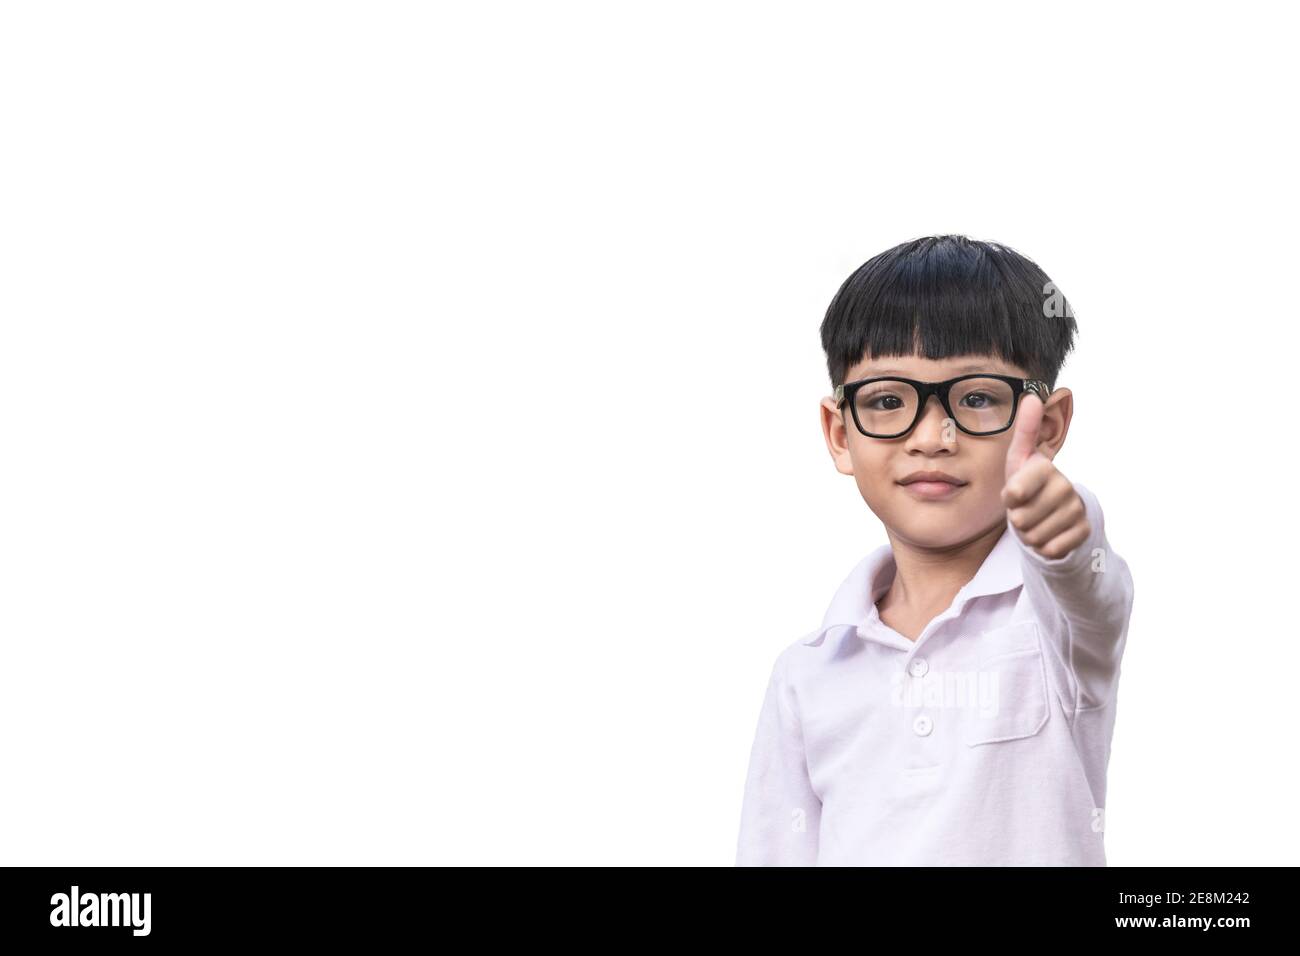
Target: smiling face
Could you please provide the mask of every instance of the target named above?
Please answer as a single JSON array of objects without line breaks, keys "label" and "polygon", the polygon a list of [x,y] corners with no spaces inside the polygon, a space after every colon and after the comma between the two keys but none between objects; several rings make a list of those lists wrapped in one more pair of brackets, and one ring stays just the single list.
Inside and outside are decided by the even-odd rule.
[{"label": "smiling face", "polygon": [[[974,436],[961,431],[949,418],[937,396],[931,396],[914,428],[902,437],[891,439],[870,438],[859,431],[848,406],[838,410],[832,397],[822,400],[822,425],[829,449],[840,473],[853,475],[863,499],[894,537],[921,549],[946,549],[968,543],[1004,521],[1006,514],[1000,495],[1006,480],[1006,459],[1014,428],[992,435]],[[916,356],[891,356],[860,361],[849,370],[846,382],[887,374],[931,383],[977,372],[1028,378],[1026,370],[994,356],[964,356],[932,360]],[[1039,448],[1051,458],[1063,439],[1069,413],[1069,390],[1057,389],[1046,406]],[[989,397],[976,394],[960,400],[955,387],[949,398],[956,414],[961,400],[974,416],[976,409],[988,407]],[[865,400],[884,412],[902,403],[886,393],[873,397],[859,396],[859,408]],[[957,483],[904,482],[918,472],[941,472]],[[912,416],[902,410],[903,428]]]}]

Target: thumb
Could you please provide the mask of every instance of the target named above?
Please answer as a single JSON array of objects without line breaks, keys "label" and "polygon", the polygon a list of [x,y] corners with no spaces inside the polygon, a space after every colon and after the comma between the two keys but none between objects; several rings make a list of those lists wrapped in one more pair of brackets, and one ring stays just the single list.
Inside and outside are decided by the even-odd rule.
[{"label": "thumb", "polygon": [[1034,392],[1025,392],[1018,408],[1013,436],[1007,453],[1005,478],[1009,481],[1012,477],[1036,451],[1038,443],[1038,436],[1043,414],[1043,403]]}]

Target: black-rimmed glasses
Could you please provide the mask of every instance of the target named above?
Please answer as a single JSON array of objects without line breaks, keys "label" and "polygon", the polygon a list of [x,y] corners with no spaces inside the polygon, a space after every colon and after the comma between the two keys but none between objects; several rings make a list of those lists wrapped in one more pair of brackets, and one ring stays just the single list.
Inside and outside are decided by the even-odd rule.
[{"label": "black-rimmed glasses", "polygon": [[896,438],[907,434],[920,419],[931,395],[937,396],[948,416],[962,432],[977,436],[997,434],[1011,428],[1022,393],[1033,390],[1045,404],[1051,390],[1044,382],[999,375],[974,373],[940,382],[927,382],[895,377],[873,377],[837,386],[834,395],[837,409],[848,403],[858,430],[869,438]]}]

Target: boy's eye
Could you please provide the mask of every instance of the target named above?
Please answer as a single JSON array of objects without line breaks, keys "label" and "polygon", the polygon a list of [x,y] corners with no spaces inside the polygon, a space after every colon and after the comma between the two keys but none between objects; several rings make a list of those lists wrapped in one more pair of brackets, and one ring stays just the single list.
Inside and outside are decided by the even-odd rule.
[{"label": "boy's eye", "polygon": [[987,408],[999,404],[999,397],[982,392],[973,392],[963,397],[959,403],[971,408]]},{"label": "boy's eye", "polygon": [[896,410],[904,407],[906,403],[903,399],[894,394],[886,392],[876,392],[862,397],[859,403],[860,407],[871,410],[882,411]]}]

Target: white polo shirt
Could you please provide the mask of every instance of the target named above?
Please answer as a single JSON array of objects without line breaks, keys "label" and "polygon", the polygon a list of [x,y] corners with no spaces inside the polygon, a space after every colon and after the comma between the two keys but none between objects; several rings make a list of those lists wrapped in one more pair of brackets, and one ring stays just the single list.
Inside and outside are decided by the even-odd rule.
[{"label": "white polo shirt", "polygon": [[748,763],[736,865],[1105,865],[1103,838],[1106,774],[1116,713],[1118,680],[1134,593],[1128,565],[1108,547],[1100,505],[1092,493],[1077,483],[1091,527],[1091,539],[1054,561],[1036,554],[1009,525],[976,574],[913,642],[881,622],[875,603],[888,589],[896,570],[890,546],[882,546],[857,565],[836,592],[819,628],[781,651],[771,673]]}]

